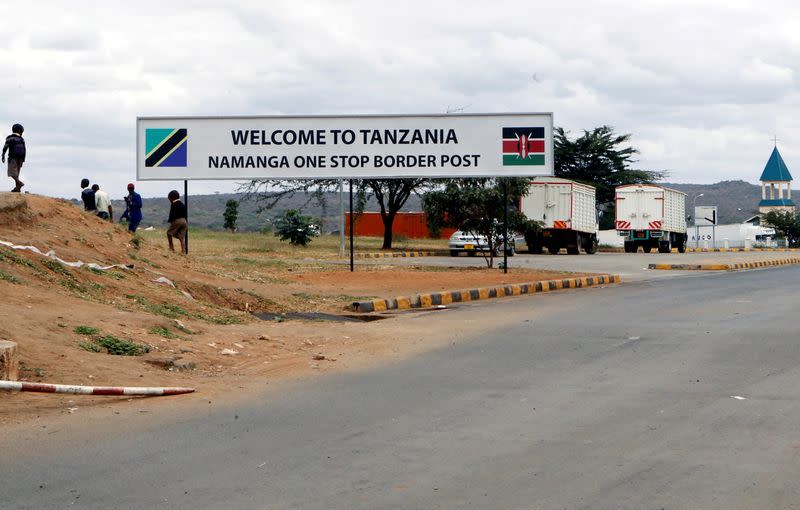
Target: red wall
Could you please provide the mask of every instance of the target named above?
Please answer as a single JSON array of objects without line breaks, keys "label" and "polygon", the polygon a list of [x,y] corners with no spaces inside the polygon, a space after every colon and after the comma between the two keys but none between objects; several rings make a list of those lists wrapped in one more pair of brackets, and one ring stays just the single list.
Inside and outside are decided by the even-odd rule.
[{"label": "red wall", "polygon": [[[420,212],[399,212],[396,216],[393,225],[393,233],[395,236],[400,235],[411,239],[432,238],[428,230],[424,213]],[[365,212],[359,215],[357,213],[354,217],[355,225],[355,235],[369,237],[383,237],[384,229],[383,223],[379,212]],[[454,228],[443,228],[439,238],[446,239],[457,229]],[[345,213],[345,234],[349,236],[349,213]]]}]

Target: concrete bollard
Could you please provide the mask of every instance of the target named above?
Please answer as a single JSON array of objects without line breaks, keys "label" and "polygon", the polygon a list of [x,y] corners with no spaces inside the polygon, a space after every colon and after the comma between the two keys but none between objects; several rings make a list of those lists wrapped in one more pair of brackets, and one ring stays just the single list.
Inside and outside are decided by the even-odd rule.
[{"label": "concrete bollard", "polygon": [[751,248],[751,239],[749,238],[745,238],[744,243],[744,249],[746,250],[750,250]]},{"label": "concrete bollard", "polygon": [[0,380],[16,381],[18,377],[17,345],[15,342],[5,341],[0,341]]},{"label": "concrete bollard", "polygon": [[707,240],[703,242],[703,248],[706,250],[708,250],[709,246],[709,244]]},{"label": "concrete bollard", "polygon": [[723,245],[724,249],[729,249],[729,240],[727,239],[725,239]]}]

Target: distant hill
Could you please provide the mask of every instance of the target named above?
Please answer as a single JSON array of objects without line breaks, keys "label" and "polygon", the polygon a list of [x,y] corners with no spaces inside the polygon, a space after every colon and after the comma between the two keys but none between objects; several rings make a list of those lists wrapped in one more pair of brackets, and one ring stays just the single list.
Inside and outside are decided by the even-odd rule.
[{"label": "distant hill", "polygon": [[[194,226],[215,230],[223,230],[223,214],[226,202],[231,199],[240,200],[238,225],[240,231],[258,231],[269,225],[274,218],[281,215],[286,209],[301,209],[304,213],[313,217],[320,223],[323,232],[331,232],[338,231],[338,220],[339,200],[338,193],[326,193],[327,208],[323,209],[314,201],[301,193],[283,200],[273,209],[257,213],[258,205],[254,200],[244,200],[241,194],[190,195],[189,199],[190,223]],[[699,184],[661,183],[661,185],[687,193],[686,215],[692,214],[692,199],[700,193],[704,195],[696,200],[696,205],[717,205],[720,224],[740,222],[758,213],[758,203],[761,195],[760,186],[737,180],[705,185]],[[169,210],[169,202],[164,198],[145,198],[143,210],[143,226],[165,226]],[[402,211],[421,211],[421,199],[413,194]],[[124,202],[115,200],[113,205],[117,219],[124,209]],[[367,212],[380,210],[373,199],[366,207]],[[343,196],[345,212],[348,208],[348,196],[346,192]]]},{"label": "distant hill", "polygon": [[702,193],[702,197],[697,198],[695,205],[718,206],[718,224],[738,223],[758,214],[758,203],[761,198],[761,187],[741,180],[734,181],[723,181],[718,183],[705,185],[695,184],[662,183],[663,186],[687,193],[686,208],[686,215],[693,215],[693,198]]},{"label": "distant hill", "polygon": [[[271,221],[288,209],[301,209],[304,214],[312,216],[320,225],[323,232],[331,232],[338,231],[339,193],[326,193],[326,208],[318,205],[315,200],[309,200],[309,196],[299,193],[292,197],[284,199],[272,209],[258,213],[259,204],[253,200],[245,200],[242,194],[189,195],[189,218],[191,226],[223,231],[223,215],[227,201],[231,199],[240,201],[237,225],[240,231],[259,231],[271,225]],[[165,226],[169,213],[169,201],[165,198],[144,198],[143,203],[143,218],[142,226]],[[421,211],[420,198],[412,195],[403,211]],[[125,207],[123,200],[113,200],[112,204],[116,218],[120,217]],[[364,210],[373,211],[380,210],[372,199]],[[348,210],[348,195],[346,191],[343,197],[345,211]]]}]

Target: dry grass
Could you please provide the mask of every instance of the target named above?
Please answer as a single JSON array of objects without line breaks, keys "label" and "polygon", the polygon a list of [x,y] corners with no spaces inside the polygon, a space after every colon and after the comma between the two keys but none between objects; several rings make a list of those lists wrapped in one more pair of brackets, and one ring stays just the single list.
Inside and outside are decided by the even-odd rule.
[{"label": "dry grass", "polygon": [[[306,258],[327,259],[338,259],[340,252],[340,241],[339,236],[324,235],[316,238],[306,247],[294,246],[280,240],[272,234],[250,233],[234,233],[192,229],[189,236],[190,248],[193,254],[213,258],[219,257],[230,258],[243,255],[262,254],[294,260]],[[443,250],[447,248],[447,239],[408,239],[401,238],[393,240],[393,250]],[[382,238],[372,237],[357,237],[354,244],[356,253],[381,251]],[[151,231],[140,231],[139,235],[149,243],[165,243],[165,233],[162,229]],[[349,247],[349,240],[345,237],[345,258]]]}]

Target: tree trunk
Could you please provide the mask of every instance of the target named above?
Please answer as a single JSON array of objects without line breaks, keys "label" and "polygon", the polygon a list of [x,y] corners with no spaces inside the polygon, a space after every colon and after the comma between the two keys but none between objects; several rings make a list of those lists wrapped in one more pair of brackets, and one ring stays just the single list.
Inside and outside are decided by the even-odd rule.
[{"label": "tree trunk", "polygon": [[395,213],[389,213],[382,216],[384,227],[384,231],[383,244],[381,249],[387,250],[392,248],[393,236],[393,222],[395,218]]},{"label": "tree trunk", "polygon": [[17,348],[17,344],[9,341],[0,341],[0,380],[16,381],[18,378],[18,363],[16,350]]}]

